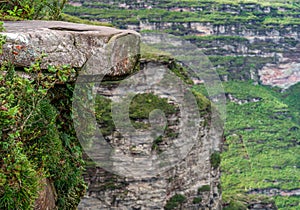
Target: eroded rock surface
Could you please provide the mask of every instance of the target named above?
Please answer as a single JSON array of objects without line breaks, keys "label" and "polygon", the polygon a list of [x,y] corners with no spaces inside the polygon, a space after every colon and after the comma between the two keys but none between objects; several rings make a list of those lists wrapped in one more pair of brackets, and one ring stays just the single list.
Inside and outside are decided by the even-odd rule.
[{"label": "eroded rock surface", "polygon": [[[165,171],[162,169],[159,174],[149,174],[149,176],[141,177],[128,176],[128,177],[119,176],[104,170],[100,167],[92,164],[87,166],[87,171],[84,176],[88,186],[87,195],[81,200],[78,210],[118,209],[126,210],[137,209],[141,210],[154,209],[168,209],[171,205],[175,205],[174,209],[221,209],[220,169],[219,166],[213,166],[211,160],[211,156],[214,151],[220,151],[221,139],[216,130],[210,133],[211,125],[205,125],[205,118],[211,114],[208,110],[206,117],[201,116],[198,128],[200,133],[196,135],[197,131],[191,132],[197,137],[187,155],[173,167]],[[105,140],[117,150],[122,151],[125,155],[123,160],[118,160],[118,162],[123,161],[128,163],[128,167],[122,165],[122,169],[129,171],[129,166],[133,161],[138,163],[138,158],[145,157],[151,158],[156,155],[166,151],[171,148],[173,143],[179,138],[175,134],[180,131],[181,113],[176,113],[166,116],[167,126],[160,142],[148,140],[145,136],[139,134],[145,133],[145,130],[139,128],[137,133],[139,141],[133,141],[120,132],[116,129],[112,129],[110,134],[105,134]],[[111,98],[116,97],[113,93],[119,84],[107,82],[98,87],[98,94]],[[154,66],[158,68],[167,68],[159,63],[145,63],[141,71],[146,75],[152,78],[150,69]],[[171,96],[165,95],[158,90],[149,88],[154,93],[162,98],[168,98]],[[186,199],[181,203],[172,202],[177,195],[183,196]],[[146,83],[142,77],[136,89],[143,90]],[[181,97],[172,92],[172,97],[177,99]],[[107,125],[99,123],[99,127],[105,129]],[[145,167],[139,167],[138,170],[146,170]],[[189,142],[186,139],[182,142]],[[171,158],[169,155],[164,158]],[[143,121],[138,120],[139,124]],[[148,165],[145,160],[145,166]]]},{"label": "eroded rock surface", "polygon": [[54,66],[69,65],[78,69],[82,68],[87,61],[92,56],[97,56],[102,67],[96,70],[96,73],[105,73],[111,76],[120,76],[130,74],[134,67],[139,50],[139,45],[140,39],[139,34],[133,31],[125,30],[119,30],[114,28],[98,26],[94,26],[57,21],[20,21],[16,22],[4,22],[5,32],[0,33],[6,36],[6,42],[3,47],[3,53],[0,57],[0,63],[7,60],[20,67],[28,67],[33,62],[44,54],[41,67],[45,69],[50,65]]},{"label": "eroded rock surface", "polygon": [[[177,208],[188,209],[221,209],[220,173],[219,166],[213,166],[210,159],[213,151],[219,151],[220,139],[211,135],[210,129],[205,119],[201,118],[197,140],[185,158],[173,168],[156,176],[138,179],[124,178],[105,171],[99,167],[88,167],[85,179],[89,187],[87,195],[80,204],[79,209],[162,209],[177,195],[183,195],[186,200]],[[88,73],[99,74],[105,74],[114,78],[120,76],[129,75],[133,72],[138,60],[140,37],[136,32],[127,30],[119,30],[112,28],[60,22],[38,21],[23,21],[19,22],[5,22],[6,31],[2,33],[7,36],[7,41],[3,48],[3,53],[0,57],[0,62],[9,61],[19,67],[27,67],[37,59],[46,54],[42,59],[42,68],[45,69],[50,65],[56,66],[69,65],[79,70],[84,67],[88,60],[95,56],[97,61],[91,65],[98,68],[89,69]],[[144,144],[144,147],[133,147],[115,130],[106,138],[112,145],[131,152],[132,156],[142,155],[153,147],[153,143]],[[45,185],[36,204],[36,209],[52,209],[55,201],[55,191],[50,183],[46,181]],[[167,149],[170,144],[161,142],[160,149]],[[108,90],[104,88],[99,94],[106,95]]]}]

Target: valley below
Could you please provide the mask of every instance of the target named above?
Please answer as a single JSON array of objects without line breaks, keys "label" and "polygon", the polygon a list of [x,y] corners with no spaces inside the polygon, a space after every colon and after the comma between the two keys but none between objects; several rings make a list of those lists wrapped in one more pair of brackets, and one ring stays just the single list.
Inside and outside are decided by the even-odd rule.
[{"label": "valley below", "polygon": [[[89,0],[85,1],[73,0],[64,9],[64,13],[89,20],[103,22],[121,29],[129,29],[138,31],[141,35],[161,32],[171,34],[191,43],[203,52],[217,72],[223,85],[226,98],[226,117],[221,158],[221,186],[215,186],[215,193],[222,192],[222,208],[230,210],[247,209],[269,209],[296,210],[300,209],[300,84],[300,4],[295,1],[271,1],[261,2],[257,1],[191,0],[178,1],[174,0],[123,1],[111,0]],[[208,94],[200,80],[199,84],[193,84],[192,90],[203,94],[210,98],[214,98],[213,94]],[[162,51],[153,51],[150,60],[158,60],[165,56]],[[109,189],[119,192],[122,187],[116,186],[101,189],[103,193]],[[149,61],[149,55],[142,50],[142,58]],[[123,183],[119,178],[113,177],[112,182]],[[204,200],[212,194],[201,192]],[[95,173],[95,169],[90,169],[91,173]],[[142,192],[146,184],[141,185]]]}]

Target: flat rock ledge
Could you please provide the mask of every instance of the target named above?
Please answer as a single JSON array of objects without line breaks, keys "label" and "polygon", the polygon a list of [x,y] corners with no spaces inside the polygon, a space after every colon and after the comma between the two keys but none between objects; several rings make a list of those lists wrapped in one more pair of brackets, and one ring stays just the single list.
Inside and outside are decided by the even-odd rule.
[{"label": "flat rock ledge", "polygon": [[36,20],[30,21],[4,22],[5,31],[0,33],[6,36],[6,42],[3,46],[3,52],[0,56],[0,64],[8,60],[18,67],[28,67],[37,59],[45,55],[42,59],[41,66],[45,70],[49,65],[54,66],[70,65],[76,69],[81,69],[91,58],[95,64],[92,73],[104,74],[110,76],[121,76],[131,74],[137,62],[139,53],[140,36],[137,32],[129,30],[121,30],[109,27],[80,24],[58,21],[43,21]]}]

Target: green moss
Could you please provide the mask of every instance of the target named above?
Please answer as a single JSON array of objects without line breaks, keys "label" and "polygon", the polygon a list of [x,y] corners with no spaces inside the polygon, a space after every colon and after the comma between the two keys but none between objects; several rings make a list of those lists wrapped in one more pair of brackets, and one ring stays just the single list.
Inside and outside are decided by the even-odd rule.
[{"label": "green moss", "polygon": [[200,187],[199,187],[197,192],[198,192],[199,195],[201,192],[206,192],[210,191],[210,185],[204,185]]},{"label": "green moss", "polygon": [[202,198],[200,197],[195,197],[193,200],[193,204],[198,204],[202,202]]},{"label": "green moss", "polygon": [[152,146],[152,150],[155,150],[160,151],[159,146],[159,144],[163,142],[163,140],[162,136],[160,136],[156,138],[153,142]]},{"label": "green moss", "polygon": [[243,210],[247,209],[247,207],[244,203],[237,201],[233,201],[229,203],[230,204],[226,206],[222,209],[225,210]]},{"label": "green moss", "polygon": [[[141,59],[143,59],[147,61],[153,61],[161,63],[165,65],[178,77],[184,82],[187,84],[193,84],[193,81],[191,80],[187,70],[184,66],[175,61],[172,57],[170,53],[162,51],[158,49],[154,46],[150,46],[142,43],[141,46]],[[151,31],[154,32],[156,31]]]},{"label": "green moss", "polygon": [[176,194],[170,198],[166,204],[164,208],[166,210],[170,210],[175,209],[185,202],[186,201],[186,197],[184,195],[178,194]]},{"label": "green moss", "polygon": [[[130,104],[129,111],[129,115],[132,125],[137,129],[147,129],[150,127],[150,123],[148,121],[149,115],[152,111],[156,109],[160,109],[167,117],[178,112],[178,108],[174,105],[170,104],[166,98],[161,98],[155,94],[149,93],[150,94],[143,93],[145,94],[138,94],[134,96]],[[99,95],[97,95],[95,102],[96,119],[100,128],[101,133],[105,136],[109,135],[115,130],[115,126],[112,118],[111,111],[111,101],[109,98]],[[153,148],[155,148],[162,139],[159,136],[154,143]],[[167,132],[168,135],[172,135],[172,132]]]},{"label": "green moss", "polygon": [[148,119],[149,117],[150,112],[154,110],[154,109],[158,109],[162,110],[166,115],[176,114],[176,109],[174,105],[170,104],[166,98],[161,98],[158,96],[154,94],[150,93],[144,93],[142,94],[138,94],[132,99],[129,110],[129,115],[132,120],[143,119]]},{"label": "green moss", "polygon": [[191,85],[193,84],[193,82],[190,77],[190,76],[187,71],[187,69],[177,62],[173,62],[175,61],[171,62],[168,66],[169,69],[186,84]]},{"label": "green moss", "polygon": [[220,152],[213,152],[210,157],[211,166],[216,169],[217,168],[218,168],[221,162],[221,157]]},{"label": "green moss", "polygon": [[95,109],[96,115],[95,113],[97,124],[98,122],[99,128],[103,136],[105,136],[109,135],[115,130],[115,126],[112,118],[111,111],[111,103],[112,103],[110,99],[106,97],[99,95],[97,95],[95,102]]},{"label": "green moss", "polygon": [[[61,209],[71,209],[77,206],[85,189],[84,182],[82,177],[83,163],[81,153],[81,148],[75,134],[72,121],[70,114],[71,96],[63,93],[61,100],[56,100],[58,96],[51,97],[54,92],[60,88],[54,88],[54,82],[63,82],[59,77],[67,78],[74,72],[70,69],[65,71],[64,73],[57,69],[54,71],[62,73],[58,76],[54,75],[51,76],[42,74],[38,60],[34,65],[26,70],[32,75],[39,74],[34,81],[30,81],[15,74],[14,66],[10,64],[1,66],[0,81],[1,85],[0,92],[0,101],[6,103],[0,107],[0,157],[4,162],[0,166],[0,209],[32,209],[38,195],[38,191],[44,186],[40,186],[44,179],[47,178],[53,182],[57,193],[57,206]],[[7,74],[1,72],[7,70]]]},{"label": "green moss", "polygon": [[198,92],[194,89],[192,91],[193,95],[194,94],[201,116],[208,117],[209,117],[208,115],[210,114],[211,110],[211,103],[208,98],[203,95],[202,93]]}]

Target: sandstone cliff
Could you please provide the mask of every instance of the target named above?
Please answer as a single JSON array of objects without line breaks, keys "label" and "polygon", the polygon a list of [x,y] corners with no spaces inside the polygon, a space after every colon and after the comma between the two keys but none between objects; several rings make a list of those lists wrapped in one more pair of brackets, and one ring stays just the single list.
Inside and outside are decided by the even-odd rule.
[{"label": "sandstone cliff", "polygon": [[[135,145],[119,133],[113,125],[110,114],[110,106],[106,104],[112,99],[110,93],[117,87],[124,77],[133,74],[139,69],[139,52],[140,36],[135,31],[121,30],[111,28],[61,22],[39,21],[21,21],[19,22],[5,22],[4,26],[6,30],[0,34],[6,35],[6,42],[3,46],[3,52],[0,56],[0,63],[8,61],[16,66],[19,74],[23,77],[33,80],[34,76],[23,72],[24,68],[28,67],[38,59],[41,59],[41,67],[46,72],[53,66],[60,66],[69,65],[77,70],[72,80],[65,82],[71,84],[75,82],[78,75],[82,72],[88,72],[89,76],[98,75],[105,76],[105,82],[98,87],[96,105],[100,114],[97,118],[98,124],[106,140],[114,149],[123,151],[129,158],[152,154],[159,154],[170,147],[180,133],[180,121],[182,117],[178,108],[180,105],[171,99],[164,100],[170,96],[164,95],[156,96],[152,93],[141,94],[140,102],[136,105],[143,105],[145,99],[159,103],[157,109],[167,107],[166,112],[170,114],[165,116],[168,123],[165,135],[158,136],[153,142],[144,142],[143,133],[148,126],[147,122],[148,114],[144,118],[143,106],[132,111],[136,116],[133,123],[140,134],[138,140],[145,143]],[[220,162],[220,148],[212,147],[212,139],[217,140],[217,145],[221,145],[219,137],[213,138],[210,132],[210,102],[203,97],[197,96],[197,100],[205,114],[196,125],[196,141],[186,157],[172,168],[157,175],[144,178],[128,177],[119,176],[104,170],[99,163],[95,163],[86,155],[87,170],[83,175],[88,186],[87,193],[79,206],[80,209],[147,209],[180,208],[188,209],[192,208],[221,209],[221,195],[219,166]],[[57,199],[56,189],[52,186],[55,180],[47,179],[43,181],[45,188],[41,189],[39,197],[36,202],[36,209],[45,209],[52,208]],[[158,68],[170,69],[174,61],[166,62],[144,61],[141,69],[147,74],[157,74],[150,71],[152,66],[161,66]],[[89,62],[92,56],[97,58],[93,64]],[[86,71],[90,64],[95,68]],[[143,87],[143,77],[139,83]]]}]

